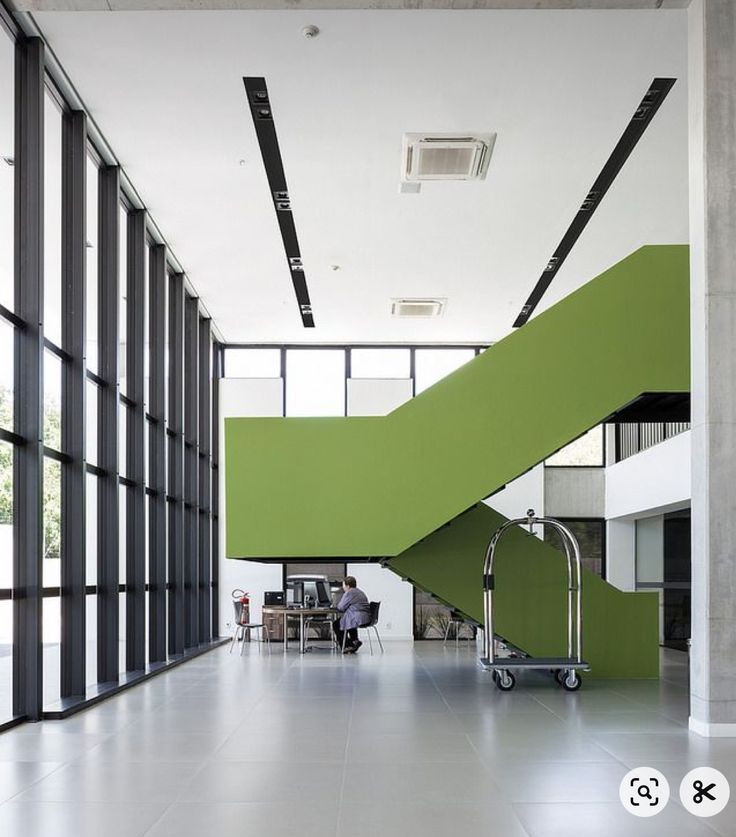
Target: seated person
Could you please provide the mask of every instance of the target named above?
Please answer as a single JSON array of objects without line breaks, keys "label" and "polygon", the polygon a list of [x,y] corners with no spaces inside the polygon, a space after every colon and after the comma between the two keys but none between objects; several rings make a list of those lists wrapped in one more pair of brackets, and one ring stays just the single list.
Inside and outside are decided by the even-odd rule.
[{"label": "seated person", "polygon": [[346,576],[343,582],[344,593],[336,606],[338,610],[342,612],[342,617],[333,621],[333,628],[338,646],[342,648],[344,634],[347,633],[344,653],[356,653],[362,644],[358,638],[358,628],[368,624],[371,619],[371,611],[367,596],[362,590],[358,589],[356,579],[352,576]]}]

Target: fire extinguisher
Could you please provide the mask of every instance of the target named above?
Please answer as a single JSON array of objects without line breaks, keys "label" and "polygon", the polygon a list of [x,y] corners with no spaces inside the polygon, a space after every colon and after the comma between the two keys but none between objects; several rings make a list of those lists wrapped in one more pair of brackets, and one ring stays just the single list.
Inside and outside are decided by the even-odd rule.
[{"label": "fire extinguisher", "polygon": [[249,603],[250,605],[249,593],[239,589],[232,590],[232,597],[235,607],[236,613],[238,613],[238,620],[239,624],[246,624],[250,622]]}]

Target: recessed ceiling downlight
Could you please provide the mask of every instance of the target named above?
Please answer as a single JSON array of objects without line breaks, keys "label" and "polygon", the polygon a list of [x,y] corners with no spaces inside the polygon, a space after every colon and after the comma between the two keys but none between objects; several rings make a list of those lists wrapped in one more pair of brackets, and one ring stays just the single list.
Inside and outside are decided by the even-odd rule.
[{"label": "recessed ceiling downlight", "polygon": [[447,300],[443,298],[396,298],[391,300],[391,314],[396,317],[417,318],[428,318],[440,316],[443,312],[446,305]]},{"label": "recessed ceiling downlight", "polygon": [[462,180],[482,180],[486,177],[496,135],[492,133],[447,134],[443,133],[406,133],[403,138],[402,177],[403,181]]}]

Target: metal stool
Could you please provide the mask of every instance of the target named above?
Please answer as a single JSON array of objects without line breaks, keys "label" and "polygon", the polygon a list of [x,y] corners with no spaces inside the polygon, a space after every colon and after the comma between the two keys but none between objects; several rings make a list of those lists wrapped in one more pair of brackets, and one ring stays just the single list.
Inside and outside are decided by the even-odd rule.
[{"label": "metal stool", "polygon": [[452,626],[455,626],[455,642],[458,646],[460,629],[463,625],[468,624],[465,619],[459,614],[453,611],[447,624],[443,640],[443,645],[447,642]]},{"label": "metal stool", "polygon": [[332,629],[332,620],[330,617],[322,616],[318,616],[314,617],[308,617],[305,619],[303,628],[304,634],[303,644],[305,651],[311,650],[308,646],[309,639],[308,634],[309,627],[318,628],[325,626],[329,626],[330,630],[331,646],[332,644],[331,650],[336,650],[337,647]]}]

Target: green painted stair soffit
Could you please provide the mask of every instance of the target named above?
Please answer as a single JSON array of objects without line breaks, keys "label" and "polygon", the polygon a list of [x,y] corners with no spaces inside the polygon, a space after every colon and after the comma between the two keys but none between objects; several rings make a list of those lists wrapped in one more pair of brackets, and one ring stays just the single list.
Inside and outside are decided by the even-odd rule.
[{"label": "green painted stair soffit", "polygon": [[395,556],[521,474],[645,392],[686,392],[689,388],[689,319],[687,246],[645,246],[576,291],[425,392],[383,418],[230,418],[225,420],[226,470],[227,557],[239,558]]},{"label": "green painted stair soffit", "polygon": [[[494,631],[533,656],[566,656],[567,606],[567,564],[561,552],[521,528],[513,528],[500,542],[494,568]],[[657,592],[623,592],[589,571],[583,570],[583,657],[591,666],[591,676],[601,678],[656,678],[659,674],[659,598]],[[389,569],[482,624],[484,619],[482,585],[485,552],[493,532],[507,520],[492,508],[479,504],[385,564]]]}]

